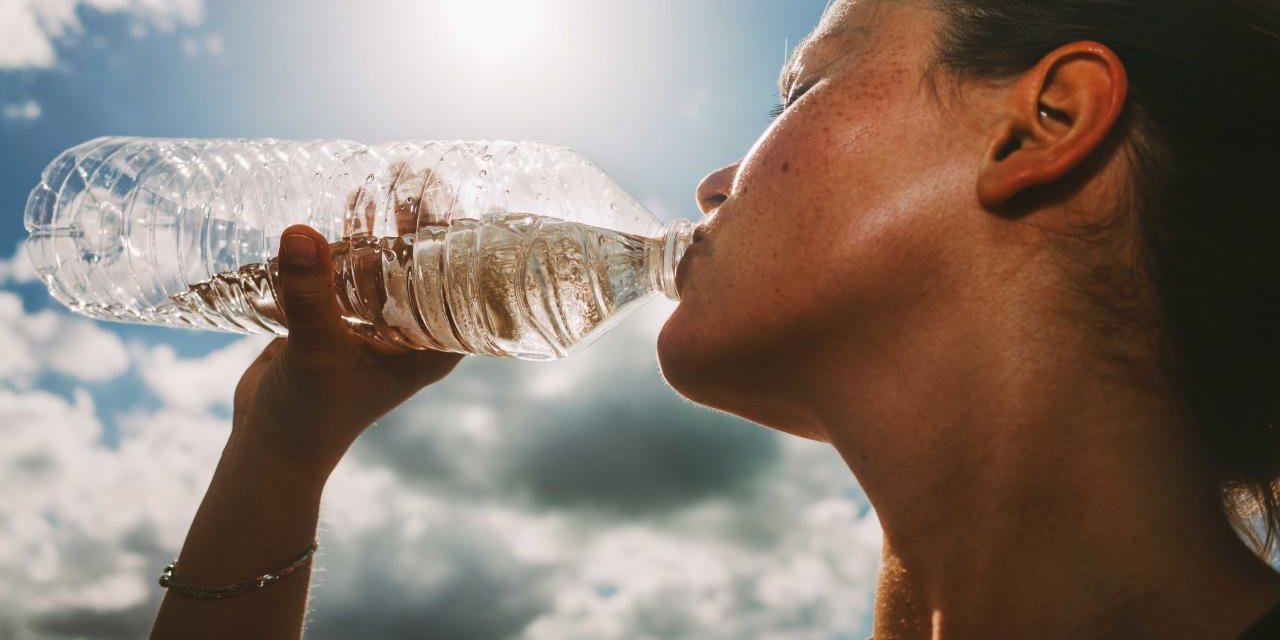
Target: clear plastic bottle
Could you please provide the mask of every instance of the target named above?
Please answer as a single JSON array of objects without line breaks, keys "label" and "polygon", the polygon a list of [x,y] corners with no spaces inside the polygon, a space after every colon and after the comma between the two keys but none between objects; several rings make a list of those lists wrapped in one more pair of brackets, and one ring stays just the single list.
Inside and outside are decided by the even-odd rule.
[{"label": "clear plastic bottle", "polygon": [[342,141],[109,138],[94,139],[63,152],[46,168],[28,200],[25,215],[28,255],[54,297],[77,312],[100,319],[255,333],[286,334],[285,319],[276,304],[276,256],[280,232],[292,223],[307,223],[329,238],[334,256],[335,288],[345,317],[354,330],[379,340],[411,347],[537,360],[557,358],[592,341],[645,299],[660,293],[677,300],[674,271],[692,237],[692,224],[681,219],[664,226],[585,157],[567,148],[541,143],[423,141],[373,145]]}]

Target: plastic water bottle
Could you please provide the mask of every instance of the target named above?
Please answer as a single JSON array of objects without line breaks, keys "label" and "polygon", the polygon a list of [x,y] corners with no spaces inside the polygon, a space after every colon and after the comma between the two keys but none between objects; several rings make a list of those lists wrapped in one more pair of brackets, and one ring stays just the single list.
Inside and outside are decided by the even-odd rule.
[{"label": "plastic water bottle", "polygon": [[291,223],[307,223],[333,243],[335,289],[344,316],[353,330],[376,340],[416,348],[540,360],[560,357],[591,342],[644,300],[660,293],[678,300],[674,273],[694,230],[686,219],[664,226],[585,157],[567,148],[541,143],[423,141],[368,145],[347,141],[153,139],[113,137],[94,139],[63,152],[46,168],[26,204],[27,249],[33,264],[54,297],[75,311],[95,318],[248,333],[287,334],[286,320],[277,304],[277,253],[280,232]]}]

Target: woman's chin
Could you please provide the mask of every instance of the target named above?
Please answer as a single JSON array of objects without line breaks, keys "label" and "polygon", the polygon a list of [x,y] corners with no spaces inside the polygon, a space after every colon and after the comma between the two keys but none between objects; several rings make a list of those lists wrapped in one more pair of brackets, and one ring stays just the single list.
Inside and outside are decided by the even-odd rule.
[{"label": "woman's chin", "polygon": [[688,309],[682,304],[673,311],[660,331],[657,341],[657,355],[661,372],[668,384],[680,394],[693,401],[702,404],[709,404],[708,387],[714,383],[715,372],[714,360],[706,350],[711,346],[708,338],[688,316]]},{"label": "woman's chin", "polygon": [[777,352],[772,358],[759,356],[768,350],[748,339],[734,339],[733,332],[727,330],[724,322],[704,322],[694,317],[693,308],[676,308],[661,329],[657,341],[657,354],[661,373],[666,381],[676,392],[695,403],[732,414],[755,423],[805,438],[826,442],[827,438],[805,412],[797,412],[793,397],[799,390],[789,388],[786,382],[774,379],[769,375],[778,369]]},{"label": "woman's chin", "polygon": [[677,307],[664,324],[657,338],[657,355],[661,372],[668,384],[681,395],[696,403],[745,417],[744,412],[744,400],[758,395],[752,387],[753,381],[760,378],[757,363],[745,353],[751,350],[727,327],[727,323],[708,320],[691,307]]}]

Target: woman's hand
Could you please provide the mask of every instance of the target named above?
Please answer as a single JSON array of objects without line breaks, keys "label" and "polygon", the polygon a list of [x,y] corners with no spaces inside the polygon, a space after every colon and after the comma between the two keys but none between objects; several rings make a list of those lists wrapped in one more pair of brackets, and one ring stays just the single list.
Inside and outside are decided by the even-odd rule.
[{"label": "woman's hand", "polygon": [[[291,334],[270,344],[242,376],[235,393],[232,433],[178,558],[174,579],[191,585],[229,585],[286,565],[314,540],[321,496],[328,476],[353,441],[372,422],[424,386],[445,377],[462,358],[459,354],[401,349],[374,343],[353,333],[339,314],[329,244],[316,230],[297,224],[283,231],[278,267],[277,293]],[[300,638],[311,570],[309,564],[271,586],[214,603],[171,592],[166,594],[152,630],[152,638]]]},{"label": "woman's hand", "polygon": [[352,332],[340,315],[334,291],[333,269],[327,239],[306,225],[292,225],[282,233],[279,260],[280,300],[290,332],[288,337],[271,342],[245,372],[235,390],[232,441],[311,479],[325,479],[353,441],[374,421],[424,387],[443,378],[460,362],[461,354],[401,349],[373,342]]}]

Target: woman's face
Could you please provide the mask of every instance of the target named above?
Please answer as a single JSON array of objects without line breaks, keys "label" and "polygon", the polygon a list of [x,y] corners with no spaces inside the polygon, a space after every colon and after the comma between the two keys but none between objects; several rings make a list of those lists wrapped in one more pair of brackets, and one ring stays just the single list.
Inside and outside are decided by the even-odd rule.
[{"label": "woman's face", "polygon": [[810,394],[822,394],[834,370],[847,382],[848,369],[874,370],[876,361],[892,356],[894,345],[919,336],[931,313],[945,313],[952,277],[979,231],[964,213],[975,207],[974,182],[985,139],[942,111],[922,77],[930,60],[936,15],[912,3],[889,0],[852,0],[831,6],[814,35],[798,49],[779,89],[791,101],[740,162],[708,175],[698,187],[698,200],[706,214],[700,239],[690,247],[678,274],[683,299],[660,333],[658,348],[663,374],[672,386],[691,399],[800,435],[826,440],[817,418],[806,414]]}]

